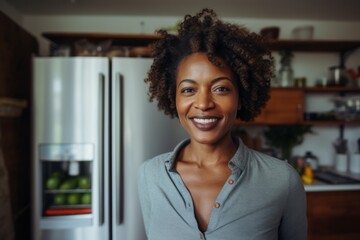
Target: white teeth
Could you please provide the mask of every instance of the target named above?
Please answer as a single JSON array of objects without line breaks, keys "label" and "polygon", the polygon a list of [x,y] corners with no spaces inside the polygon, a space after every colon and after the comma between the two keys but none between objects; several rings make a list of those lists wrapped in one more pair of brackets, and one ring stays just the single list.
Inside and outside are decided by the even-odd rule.
[{"label": "white teeth", "polygon": [[216,122],[217,120],[216,118],[202,119],[198,118],[194,118],[194,121],[201,124],[206,124]]}]

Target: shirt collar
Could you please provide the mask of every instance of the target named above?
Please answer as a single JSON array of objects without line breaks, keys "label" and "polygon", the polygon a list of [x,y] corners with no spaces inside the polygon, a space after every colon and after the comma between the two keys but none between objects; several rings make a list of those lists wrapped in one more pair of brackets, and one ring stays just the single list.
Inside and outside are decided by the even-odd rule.
[{"label": "shirt collar", "polygon": [[[249,157],[249,149],[247,148],[239,137],[234,137],[233,139],[238,146],[237,150],[234,155],[230,160],[228,164],[229,168],[234,172],[241,172],[244,170]],[[179,143],[174,149],[171,153],[166,161],[166,166],[168,171],[175,172],[175,166],[176,158],[181,150],[187,145],[190,143],[190,139],[186,139]]]}]

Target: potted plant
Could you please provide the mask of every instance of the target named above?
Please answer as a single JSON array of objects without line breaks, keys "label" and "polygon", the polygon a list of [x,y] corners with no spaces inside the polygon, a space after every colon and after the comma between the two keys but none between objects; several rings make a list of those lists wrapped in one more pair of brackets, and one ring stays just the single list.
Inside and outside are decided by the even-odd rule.
[{"label": "potted plant", "polygon": [[312,126],[306,125],[269,125],[264,132],[264,136],[268,145],[277,149],[280,150],[281,154],[280,158],[287,160],[291,162],[292,152],[293,148],[298,145],[302,143],[304,139],[304,136],[308,133],[314,133],[312,130]]}]

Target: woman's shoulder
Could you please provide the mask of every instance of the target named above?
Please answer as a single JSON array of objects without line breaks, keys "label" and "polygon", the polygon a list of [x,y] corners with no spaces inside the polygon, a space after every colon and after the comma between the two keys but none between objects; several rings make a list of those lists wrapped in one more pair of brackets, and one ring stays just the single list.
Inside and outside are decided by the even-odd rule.
[{"label": "woman's shoulder", "polygon": [[269,174],[273,176],[277,176],[278,179],[281,179],[293,182],[295,181],[296,182],[300,180],[299,174],[297,172],[286,160],[283,160],[273,157],[261,152],[253,150],[249,150],[251,151],[250,157],[250,161],[249,161],[252,168],[256,168],[261,169],[263,173]]},{"label": "woman's shoulder", "polygon": [[148,170],[155,170],[160,168],[164,169],[164,165],[165,165],[169,168],[170,168],[174,165],[175,159],[178,154],[183,148],[183,147],[187,145],[189,141],[190,140],[186,139],[177,144],[173,150],[165,153],[160,154],[144,161],[141,166],[141,168],[145,168]]},{"label": "woman's shoulder", "polygon": [[144,163],[151,165],[157,164],[159,163],[163,163],[169,160],[173,154],[173,152],[165,152],[167,153],[163,153],[146,160],[145,161]]},{"label": "woman's shoulder", "polygon": [[283,168],[284,170],[287,169],[291,170],[291,165],[285,160],[280,159],[252,149],[249,149],[249,150],[251,154],[252,161],[255,161],[262,165],[266,166],[270,168]]},{"label": "woman's shoulder", "polygon": [[286,200],[291,195],[299,195],[299,196],[304,194],[304,188],[300,176],[293,166],[292,166],[286,161],[279,159],[273,157],[257,151],[251,149],[249,156],[248,163],[245,171],[247,176],[249,176],[249,184],[251,181],[252,186],[257,185],[256,189],[265,192],[269,195],[280,197],[281,195]]},{"label": "woman's shoulder", "polygon": [[163,169],[166,162],[171,158],[172,152],[166,152],[168,153],[163,153],[151,158],[146,160],[141,164],[140,168],[140,172],[147,172],[153,174],[157,173],[160,169]]}]

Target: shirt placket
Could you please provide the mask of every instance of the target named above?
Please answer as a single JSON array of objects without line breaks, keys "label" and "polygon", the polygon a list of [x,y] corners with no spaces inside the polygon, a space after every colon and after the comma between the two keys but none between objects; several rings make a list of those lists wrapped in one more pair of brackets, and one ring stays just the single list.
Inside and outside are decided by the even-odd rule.
[{"label": "shirt placket", "polygon": [[227,180],[216,199],[212,209],[208,226],[206,232],[210,232],[217,228],[218,222],[221,216],[221,214],[224,210],[224,207],[226,207],[225,202],[227,199],[235,184],[234,184],[237,177],[237,174],[233,172],[232,174]]},{"label": "shirt placket", "polygon": [[174,183],[179,191],[184,201],[184,205],[186,214],[186,216],[182,216],[187,222],[191,227],[192,225],[194,229],[198,229],[197,221],[196,221],[193,203],[192,198],[190,193],[184,184],[179,174],[176,172],[171,171],[170,174],[171,178],[172,178]]}]

